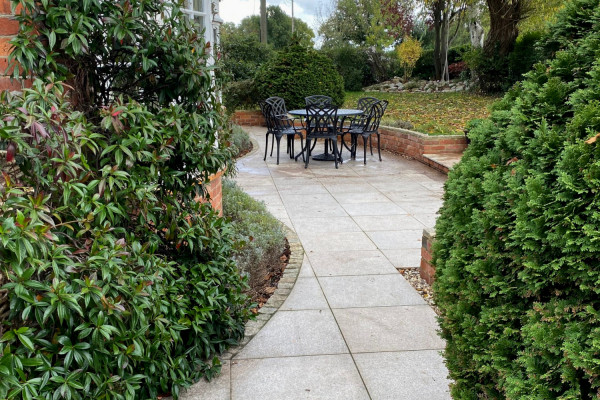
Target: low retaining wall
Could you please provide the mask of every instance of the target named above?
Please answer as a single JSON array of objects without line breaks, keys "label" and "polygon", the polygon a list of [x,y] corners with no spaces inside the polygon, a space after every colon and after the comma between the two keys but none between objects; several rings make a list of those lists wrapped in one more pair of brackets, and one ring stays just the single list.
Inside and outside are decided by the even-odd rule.
[{"label": "low retaining wall", "polygon": [[[448,173],[448,168],[426,157],[427,154],[453,153],[460,154],[467,148],[467,138],[463,135],[447,135],[431,136],[418,132],[404,129],[385,126],[380,126],[379,131],[381,135],[381,149],[394,153],[408,156],[444,173]],[[232,118],[233,122],[239,125],[254,126],[265,126],[265,121],[260,111],[256,110],[241,110],[235,112]],[[373,135],[373,144],[376,145],[377,141],[377,137]]]},{"label": "low retaining wall", "polygon": [[233,114],[232,118],[232,122],[238,125],[251,126],[266,126],[265,120],[260,110],[238,110]]},{"label": "low retaining wall", "polygon": [[[467,147],[467,138],[463,135],[446,135],[432,136],[417,132],[404,129],[385,126],[378,128],[381,135],[381,149],[389,151],[394,153],[406,155],[444,173],[448,173],[448,168],[433,161],[426,157],[427,154],[451,153],[461,154]],[[374,145],[378,138],[373,135]]]}]

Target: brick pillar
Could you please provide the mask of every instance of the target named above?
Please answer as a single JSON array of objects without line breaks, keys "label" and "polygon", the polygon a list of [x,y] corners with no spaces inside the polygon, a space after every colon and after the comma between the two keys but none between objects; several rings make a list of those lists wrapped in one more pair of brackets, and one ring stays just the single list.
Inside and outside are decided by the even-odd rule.
[{"label": "brick pillar", "polygon": [[9,43],[18,31],[18,23],[14,18],[11,7],[11,0],[0,0],[0,90],[22,90],[22,83],[18,81],[13,81],[9,78],[7,69],[8,65],[8,56],[11,51],[11,45]]},{"label": "brick pillar", "polygon": [[427,283],[431,285],[435,278],[435,267],[432,263],[432,246],[435,239],[435,231],[428,229],[424,229],[422,239],[421,259],[420,270],[419,268],[420,275]]}]

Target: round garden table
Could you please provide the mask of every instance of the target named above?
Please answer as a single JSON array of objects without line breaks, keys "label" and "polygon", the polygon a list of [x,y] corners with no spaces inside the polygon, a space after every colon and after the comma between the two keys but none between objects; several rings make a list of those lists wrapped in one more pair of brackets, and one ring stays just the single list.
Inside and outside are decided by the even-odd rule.
[{"label": "round garden table", "polygon": [[[360,115],[364,113],[364,111],[359,109],[343,109],[341,108],[337,110],[337,116],[340,121],[340,126],[343,126],[344,120],[348,117],[353,116]],[[329,140],[325,140],[325,148],[324,153],[312,156],[312,160],[323,161],[334,161],[336,155],[329,153]],[[307,114],[306,109],[297,109],[288,111],[289,115],[306,118]]]}]

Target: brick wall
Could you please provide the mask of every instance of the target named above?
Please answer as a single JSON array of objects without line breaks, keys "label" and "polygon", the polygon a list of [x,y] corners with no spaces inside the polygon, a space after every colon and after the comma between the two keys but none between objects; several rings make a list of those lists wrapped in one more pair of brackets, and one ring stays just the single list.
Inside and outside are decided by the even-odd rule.
[{"label": "brick wall", "polygon": [[260,110],[239,110],[234,112],[234,115],[232,116],[232,120],[235,124],[245,126],[266,126],[266,123],[262,114]]},{"label": "brick wall", "polygon": [[[218,173],[214,174],[209,177],[209,182],[205,185],[208,195],[208,200],[213,208],[214,209],[219,211],[219,215],[223,215],[222,196],[222,185],[223,171],[219,171]],[[198,201],[204,201],[206,200],[198,196],[195,200]]]},{"label": "brick wall", "polygon": [[14,18],[11,7],[11,0],[0,0],[0,91],[5,90],[21,90],[23,86],[23,83],[19,81],[13,81],[7,76],[11,71],[7,71],[8,63],[8,56],[11,50],[10,40],[18,33],[18,23]]},{"label": "brick wall", "polygon": [[[448,169],[428,159],[424,155],[435,153],[462,153],[467,147],[467,139],[462,135],[431,136],[418,132],[410,131],[405,129],[381,126],[379,130],[381,137],[381,148],[394,153],[407,155],[423,163],[441,171],[447,173]],[[373,144],[375,145],[377,141],[377,137],[373,136]]]},{"label": "brick wall", "polygon": [[432,230],[424,229],[422,238],[421,259],[420,270],[419,268],[420,275],[425,281],[431,285],[435,278],[435,268],[432,262],[432,246],[435,239],[435,234]]}]

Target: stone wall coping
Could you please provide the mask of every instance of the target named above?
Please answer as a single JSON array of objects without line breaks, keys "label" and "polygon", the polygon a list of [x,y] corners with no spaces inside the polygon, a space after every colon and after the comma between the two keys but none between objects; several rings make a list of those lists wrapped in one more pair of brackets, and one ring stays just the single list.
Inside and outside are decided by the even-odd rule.
[{"label": "stone wall coping", "polygon": [[414,136],[421,138],[433,140],[440,139],[464,138],[464,135],[457,134],[453,135],[430,135],[420,132],[403,128],[387,126],[382,124],[379,128],[388,130],[394,132],[406,134]]}]

